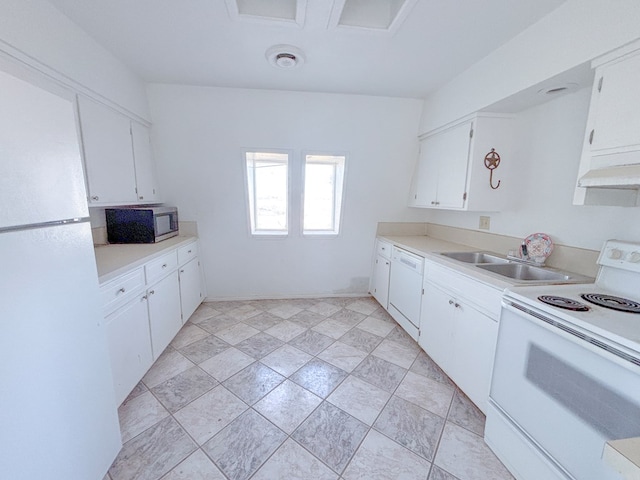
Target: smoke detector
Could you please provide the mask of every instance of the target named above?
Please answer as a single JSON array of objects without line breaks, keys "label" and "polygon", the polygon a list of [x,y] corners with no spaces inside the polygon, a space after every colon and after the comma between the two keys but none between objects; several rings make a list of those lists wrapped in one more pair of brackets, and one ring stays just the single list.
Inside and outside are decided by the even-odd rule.
[{"label": "smoke detector", "polygon": [[266,51],[265,55],[269,63],[276,68],[285,69],[292,69],[298,67],[303,64],[305,60],[304,53],[299,48],[289,45],[276,45],[271,47]]}]

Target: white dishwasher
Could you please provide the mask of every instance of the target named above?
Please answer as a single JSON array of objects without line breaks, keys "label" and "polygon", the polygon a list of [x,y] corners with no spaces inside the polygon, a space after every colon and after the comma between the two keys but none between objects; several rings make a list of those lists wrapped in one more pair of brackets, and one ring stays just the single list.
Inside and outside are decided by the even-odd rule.
[{"label": "white dishwasher", "polygon": [[404,329],[414,340],[418,340],[422,293],[423,269],[424,258],[394,246],[392,252],[389,294],[389,313]]}]

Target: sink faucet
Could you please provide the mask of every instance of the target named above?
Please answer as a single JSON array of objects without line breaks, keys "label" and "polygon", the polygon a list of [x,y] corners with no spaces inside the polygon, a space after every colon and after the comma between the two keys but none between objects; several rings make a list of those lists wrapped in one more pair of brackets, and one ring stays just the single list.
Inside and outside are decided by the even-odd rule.
[{"label": "sink faucet", "polygon": [[519,250],[510,250],[507,256],[508,260],[510,260],[521,263],[542,267],[544,266],[544,262],[540,263],[529,257],[528,249],[524,240],[518,249]]}]

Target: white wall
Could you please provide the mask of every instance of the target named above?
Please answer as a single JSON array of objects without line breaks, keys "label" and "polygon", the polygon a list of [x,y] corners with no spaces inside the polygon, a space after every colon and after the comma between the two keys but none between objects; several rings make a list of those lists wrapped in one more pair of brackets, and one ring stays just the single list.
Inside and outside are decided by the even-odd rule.
[{"label": "white wall", "polygon": [[[580,157],[591,90],[586,88],[547,103],[521,112],[516,116],[515,153],[513,158],[503,158],[502,162],[515,162],[517,175],[510,179],[501,177],[499,167],[496,171],[497,178],[501,178],[505,187],[508,181],[512,190],[517,192],[509,206],[499,213],[485,213],[491,217],[491,232],[523,238],[532,233],[539,232],[548,233],[556,243],[573,246],[599,250],[606,239],[613,238],[636,241],[640,241],[640,208],[581,206],[572,206],[573,194]],[[430,221],[440,224],[478,230],[479,212],[432,212],[427,214]]]},{"label": "white wall", "polygon": [[112,102],[127,112],[149,121],[148,109],[144,83],[90,36],[45,0],[3,0],[0,6],[0,51],[27,62],[63,80],[76,90],[86,92],[97,98]]},{"label": "white wall", "polygon": [[473,112],[484,109],[494,103],[591,60],[620,46],[640,37],[640,0],[568,0],[567,2],[471,67],[426,99],[420,131],[425,132]]},{"label": "white wall", "polygon": [[[377,221],[417,221],[424,213],[406,207],[411,175],[417,151],[417,128],[421,107],[419,100],[358,96],[162,85],[152,85],[147,89],[154,123],[152,133],[160,184],[165,202],[178,205],[182,220],[197,220],[209,298],[234,298],[366,293]],[[293,150],[296,163],[302,150],[348,152],[342,231],[337,238],[303,238],[300,233],[299,209],[300,203],[299,190],[292,192],[291,233],[286,239],[255,239],[248,234],[242,148],[284,148]],[[292,184],[299,184],[301,170],[291,166]]]}]

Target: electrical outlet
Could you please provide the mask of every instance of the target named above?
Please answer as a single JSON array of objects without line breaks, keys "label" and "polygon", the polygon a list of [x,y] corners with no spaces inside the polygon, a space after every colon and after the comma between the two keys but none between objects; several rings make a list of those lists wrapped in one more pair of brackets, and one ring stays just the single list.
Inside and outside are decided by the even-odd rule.
[{"label": "electrical outlet", "polygon": [[479,219],[479,229],[489,230],[490,228],[490,217],[488,216],[480,216]]}]

